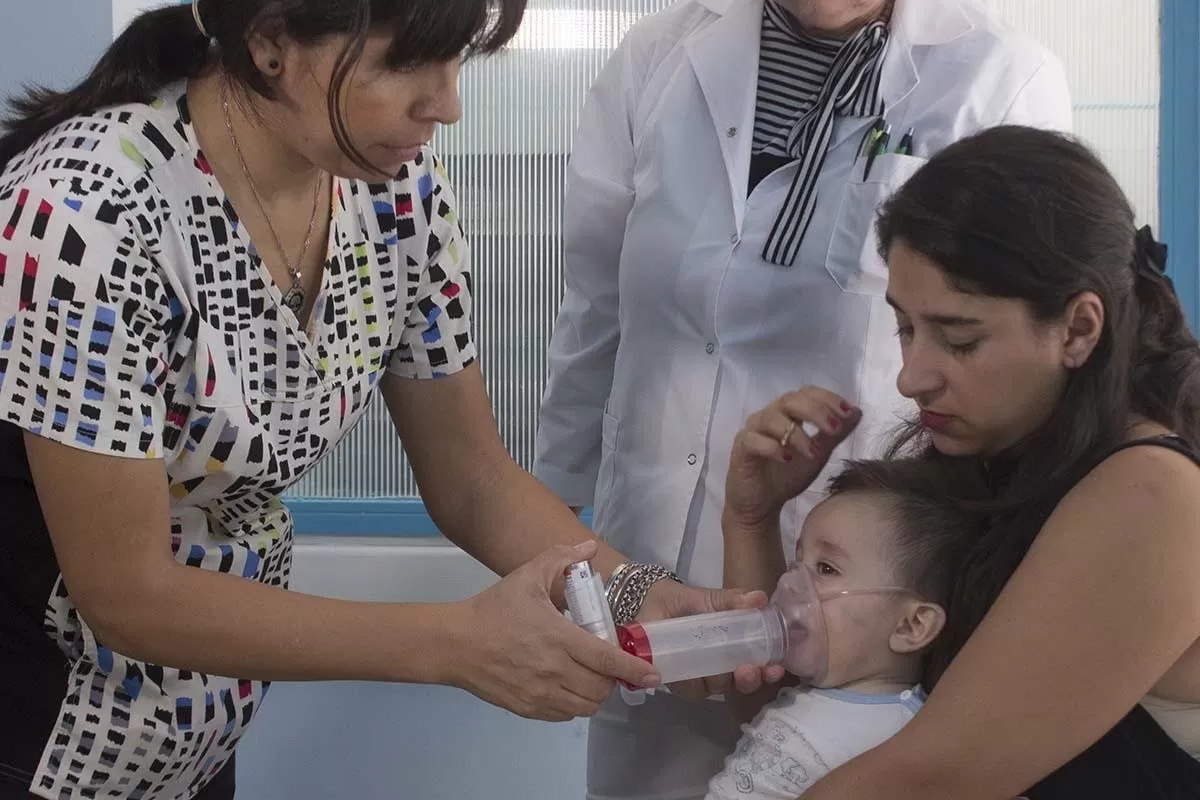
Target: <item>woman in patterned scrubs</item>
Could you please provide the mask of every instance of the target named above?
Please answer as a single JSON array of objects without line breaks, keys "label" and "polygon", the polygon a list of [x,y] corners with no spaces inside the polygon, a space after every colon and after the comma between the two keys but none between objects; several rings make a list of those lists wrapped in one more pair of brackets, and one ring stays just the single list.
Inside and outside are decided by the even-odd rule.
[{"label": "woman in patterned scrubs", "polygon": [[[525,0],[203,0],[150,12],[137,19],[80,85],[65,93],[34,92],[19,103],[0,143],[0,778],[0,798],[232,798],[234,748],[273,680],[350,679],[449,683],[525,716],[555,720],[593,713],[618,679],[653,685],[653,669],[564,621],[550,600],[564,565],[584,557],[614,565],[621,556],[592,539],[570,511],[510,459],[498,436],[471,340],[472,287],[456,201],[441,166],[423,143],[461,114],[455,85],[462,55],[494,52],[516,33]],[[280,494],[342,440],[378,389],[383,395],[435,521],[449,537],[506,578],[474,599],[438,605],[352,603],[286,592],[293,526]],[[650,595],[648,614],[697,612],[762,599],[705,593],[660,580]]]}]

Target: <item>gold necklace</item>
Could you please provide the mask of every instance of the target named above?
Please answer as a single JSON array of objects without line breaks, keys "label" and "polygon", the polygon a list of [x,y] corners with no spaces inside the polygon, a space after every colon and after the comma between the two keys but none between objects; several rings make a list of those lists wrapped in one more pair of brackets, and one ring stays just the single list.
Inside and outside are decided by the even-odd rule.
[{"label": "gold necklace", "polygon": [[[290,261],[255,183],[233,127],[229,104],[227,83],[222,80],[221,91],[221,99],[225,124],[245,177],[263,217],[273,238],[280,257],[292,280],[292,284],[282,297],[283,304],[298,317],[305,304],[306,296],[301,284],[302,274],[299,268]],[[302,250],[296,264],[303,264],[310,248],[319,206],[320,190],[324,181],[323,173],[318,175],[314,192],[312,213]]]}]

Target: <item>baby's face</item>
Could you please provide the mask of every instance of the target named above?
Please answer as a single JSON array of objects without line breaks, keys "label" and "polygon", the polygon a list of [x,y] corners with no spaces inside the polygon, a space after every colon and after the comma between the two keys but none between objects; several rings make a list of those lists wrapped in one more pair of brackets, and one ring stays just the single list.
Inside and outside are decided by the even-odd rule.
[{"label": "baby's face", "polygon": [[829,671],[822,685],[828,687],[842,686],[855,681],[877,678],[886,673],[895,659],[889,641],[911,599],[903,594],[888,593],[835,596],[840,591],[884,588],[898,585],[890,546],[892,531],[887,505],[874,495],[853,493],[833,496],[819,504],[807,517],[797,545],[796,562],[810,567],[822,602],[829,642]]}]

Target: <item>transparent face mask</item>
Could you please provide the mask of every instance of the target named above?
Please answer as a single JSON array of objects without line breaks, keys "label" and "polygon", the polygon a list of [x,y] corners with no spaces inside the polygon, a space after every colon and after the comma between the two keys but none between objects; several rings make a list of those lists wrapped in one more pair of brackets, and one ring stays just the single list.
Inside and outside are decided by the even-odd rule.
[{"label": "transparent face mask", "polygon": [[847,589],[821,592],[817,587],[813,570],[804,564],[795,564],[782,576],[771,598],[771,605],[777,608],[782,616],[786,634],[786,648],[782,663],[786,670],[807,685],[821,685],[828,674],[830,654],[826,621],[823,604],[843,597],[885,594],[915,594],[911,589],[895,586]]}]

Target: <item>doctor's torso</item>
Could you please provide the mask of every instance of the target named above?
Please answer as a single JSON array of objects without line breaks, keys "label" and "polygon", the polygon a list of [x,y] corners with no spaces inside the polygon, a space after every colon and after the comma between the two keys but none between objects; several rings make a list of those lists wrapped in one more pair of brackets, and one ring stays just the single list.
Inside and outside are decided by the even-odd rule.
[{"label": "doctor's torso", "polygon": [[[661,41],[633,116],[634,202],[626,222],[619,268],[619,344],[605,417],[594,521],[597,531],[628,556],[671,566],[692,583],[720,585],[722,548],[719,524],[726,466],[733,438],[749,414],[786,392],[811,383],[828,388],[864,408],[864,423],[838,455],[857,458],[875,452],[905,406],[894,386],[900,360],[893,315],[885,300],[887,267],[876,251],[873,223],[877,207],[935,151],[971,132],[1001,122],[1036,63],[1012,69],[1014,49],[957,0],[898,0],[881,82],[893,144],[910,128],[914,133],[913,156],[888,152],[875,160],[866,178],[860,145],[875,117],[838,117],[816,185],[817,201],[811,224],[791,267],[763,261],[763,248],[796,174],[796,164],[781,167],[748,191],[762,4],[751,0],[731,0],[720,14],[691,14],[692,24],[671,47]],[[803,515],[820,494],[820,480],[784,514],[785,547],[791,547]],[[910,28],[938,40],[923,44]]]}]

